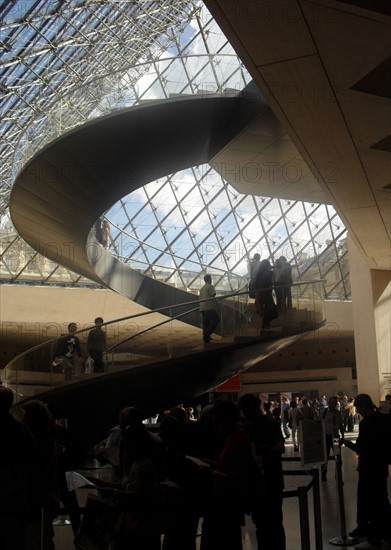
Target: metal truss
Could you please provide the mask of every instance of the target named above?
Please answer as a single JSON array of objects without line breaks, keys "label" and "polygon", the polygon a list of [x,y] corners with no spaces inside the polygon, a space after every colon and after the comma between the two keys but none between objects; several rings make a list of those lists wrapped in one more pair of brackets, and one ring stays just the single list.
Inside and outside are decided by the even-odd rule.
[{"label": "metal truss", "polygon": [[273,263],[279,257],[283,255],[288,258],[292,266],[294,279],[298,281],[319,278],[325,279],[324,287],[325,297],[335,299],[348,299],[350,295],[347,249],[347,232],[333,208],[327,205],[313,204],[261,197],[240,195],[209,166],[201,166],[172,175],[126,196],[105,215],[111,225],[111,251],[132,267],[148,275],[179,287],[197,289],[202,285],[202,276],[207,272],[213,274],[213,279],[220,291],[231,290],[241,286],[247,275],[249,258],[256,252]]},{"label": "metal truss", "polygon": [[[145,101],[181,94],[203,94],[243,89],[251,78],[202,3],[197,0],[133,0],[129,1],[57,0],[16,1],[5,0],[0,3],[0,37],[2,49],[0,85],[1,171],[0,204],[0,279],[7,282],[37,284],[92,285],[90,281],[44,258],[27,246],[16,233],[8,216],[9,193],[18,170],[41,147],[66,131],[95,117]],[[213,273],[215,282],[223,291],[235,288],[247,274],[247,258],[257,252],[273,261],[282,254],[291,261],[296,279],[325,278],[325,297],[347,299],[350,295],[345,227],[331,206],[240,195],[209,166],[198,166],[152,183],[124,198],[105,214],[111,225],[111,250],[137,270],[185,288],[198,288],[204,271]]]}]

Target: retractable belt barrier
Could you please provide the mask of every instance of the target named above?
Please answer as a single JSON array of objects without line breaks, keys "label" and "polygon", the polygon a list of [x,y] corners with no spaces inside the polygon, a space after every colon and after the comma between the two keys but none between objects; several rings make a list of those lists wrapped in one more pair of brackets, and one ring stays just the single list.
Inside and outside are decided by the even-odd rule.
[{"label": "retractable belt barrier", "polygon": [[[283,499],[287,498],[298,497],[299,503],[301,550],[311,550],[310,525],[309,516],[308,493],[312,488],[313,494],[313,507],[315,540],[315,550],[323,550],[322,529],[320,497],[319,471],[317,467],[310,470],[283,470],[283,476],[311,476],[311,480],[306,486],[299,486],[296,490],[283,491]],[[47,510],[42,508],[41,541],[42,539],[41,550],[49,550],[44,542],[47,538],[45,530],[47,529]],[[52,514],[65,515],[69,514],[67,508],[61,507],[50,511]],[[97,512],[89,507],[78,507],[77,510],[80,514],[91,513]],[[282,460],[288,462],[300,461],[300,458],[292,457],[287,457]]]},{"label": "retractable belt barrier", "polygon": [[[311,480],[307,485],[298,487],[296,490],[286,491],[283,492],[283,498],[298,497],[299,501],[300,532],[301,538],[301,550],[311,550],[310,528],[308,498],[308,493],[312,488],[313,492],[313,513],[314,517],[315,547],[316,550],[323,550],[322,527],[320,497],[319,471],[317,467],[310,470],[283,470],[283,476],[312,476]],[[293,457],[282,457],[283,462],[297,462],[302,459]]]}]

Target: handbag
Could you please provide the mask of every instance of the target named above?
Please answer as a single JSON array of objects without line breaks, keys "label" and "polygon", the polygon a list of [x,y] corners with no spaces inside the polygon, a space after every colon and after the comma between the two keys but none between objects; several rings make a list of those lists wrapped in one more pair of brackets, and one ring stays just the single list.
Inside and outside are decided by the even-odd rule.
[{"label": "handbag", "polygon": [[92,357],[89,356],[86,361],[85,366],[85,373],[90,374],[94,372],[94,364],[95,362]]}]

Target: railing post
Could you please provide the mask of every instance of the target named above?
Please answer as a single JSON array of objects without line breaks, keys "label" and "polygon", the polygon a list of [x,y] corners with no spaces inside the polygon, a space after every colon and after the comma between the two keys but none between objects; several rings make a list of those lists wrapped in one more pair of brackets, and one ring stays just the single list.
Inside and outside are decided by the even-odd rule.
[{"label": "railing post", "polygon": [[340,518],[341,535],[329,540],[329,543],[334,545],[341,546],[348,546],[356,544],[358,540],[347,535],[346,522],[343,487],[342,472],[341,449],[339,439],[333,439],[333,447],[335,459],[335,464],[337,481]]},{"label": "railing post", "polygon": [[48,521],[48,512],[47,508],[43,507],[41,510],[41,542],[40,546],[41,550],[50,550],[49,540]]},{"label": "railing post", "polygon": [[301,550],[311,550],[310,545],[309,517],[308,504],[308,500],[307,491],[306,487],[300,486],[302,487],[298,487],[299,502],[300,522],[301,544]]},{"label": "railing post", "polygon": [[323,550],[322,529],[321,510],[320,497],[319,468],[313,468],[313,501],[314,517],[315,539],[316,550]]}]

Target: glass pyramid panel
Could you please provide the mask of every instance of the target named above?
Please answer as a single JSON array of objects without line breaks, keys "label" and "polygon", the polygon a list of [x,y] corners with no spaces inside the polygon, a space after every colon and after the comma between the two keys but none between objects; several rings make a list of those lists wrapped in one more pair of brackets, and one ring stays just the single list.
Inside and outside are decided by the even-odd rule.
[{"label": "glass pyramid panel", "polygon": [[[95,284],[35,253],[17,234],[9,218],[8,203],[13,180],[19,168],[36,150],[64,132],[95,117],[151,99],[162,99],[174,94],[198,94],[243,89],[250,79],[242,64],[203,4],[195,0],[150,0],[146,2],[99,2],[44,0],[36,2],[17,2],[5,0],[1,3],[3,21],[0,33],[3,46],[1,86],[2,95],[0,128],[2,138],[0,145],[2,183],[0,189],[0,279],[5,282],[76,285]],[[345,299],[350,297],[349,272],[346,247],[346,230],[334,210],[329,206],[241,195],[231,187],[207,164],[157,180],[123,198],[105,214],[112,225],[112,253],[152,276],[163,275],[179,284],[200,286],[203,273],[208,270],[218,273],[223,285],[233,275],[247,276],[247,258],[257,252],[272,261],[283,253],[291,262],[296,277],[326,277],[325,295]],[[153,266],[155,261],[164,267]]]}]

